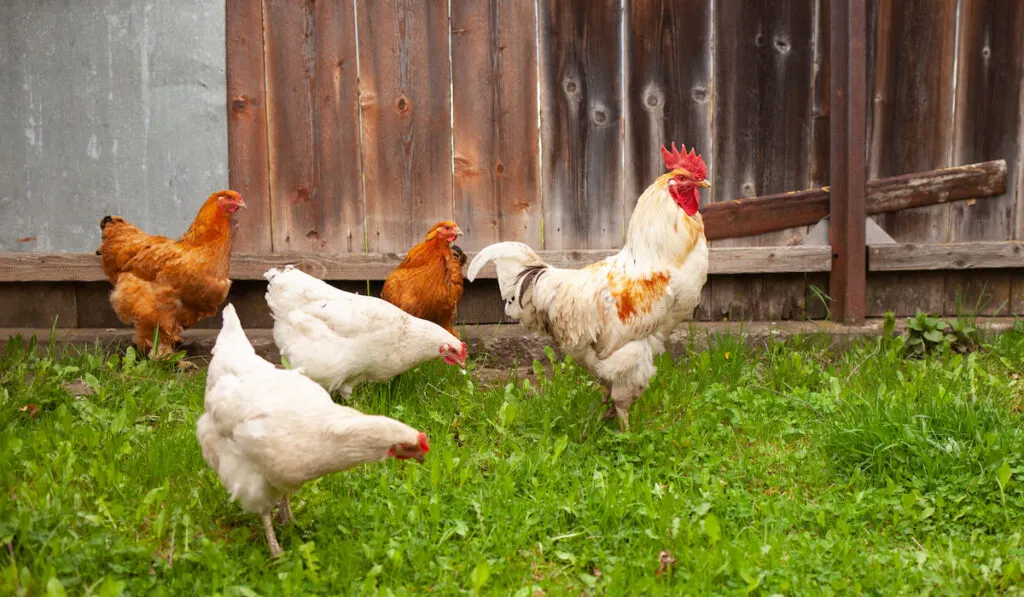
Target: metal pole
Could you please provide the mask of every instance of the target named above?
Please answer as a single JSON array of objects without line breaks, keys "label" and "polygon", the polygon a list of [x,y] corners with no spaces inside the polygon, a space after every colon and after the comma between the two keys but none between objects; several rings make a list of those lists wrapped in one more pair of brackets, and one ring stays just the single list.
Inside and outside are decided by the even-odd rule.
[{"label": "metal pole", "polygon": [[830,48],[831,88],[830,111],[830,220],[832,255],[832,267],[830,277],[831,310],[833,319],[850,323],[863,321],[866,311],[865,189],[866,181],[865,152],[866,144],[866,59],[867,13],[865,0],[830,0]]}]

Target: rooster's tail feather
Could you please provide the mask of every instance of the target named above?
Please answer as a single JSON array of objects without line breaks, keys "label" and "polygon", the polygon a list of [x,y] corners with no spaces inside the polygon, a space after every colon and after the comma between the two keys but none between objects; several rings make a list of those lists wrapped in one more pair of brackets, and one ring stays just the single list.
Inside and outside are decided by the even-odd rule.
[{"label": "rooster's tail feather", "polygon": [[500,290],[503,298],[507,301],[516,298],[516,288],[522,278],[528,274],[532,281],[548,267],[531,248],[520,242],[502,242],[490,245],[478,253],[469,265],[466,278],[472,282],[487,263],[493,261],[496,267]]}]

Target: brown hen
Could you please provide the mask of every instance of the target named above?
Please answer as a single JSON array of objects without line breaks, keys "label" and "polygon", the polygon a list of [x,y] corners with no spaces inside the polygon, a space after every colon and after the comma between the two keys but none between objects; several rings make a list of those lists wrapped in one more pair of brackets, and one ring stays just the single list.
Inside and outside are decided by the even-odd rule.
[{"label": "brown hen", "polygon": [[220,304],[226,299],[231,282],[228,276],[232,234],[231,214],[246,205],[237,191],[225,190],[211,195],[205,202],[188,230],[177,241],[163,236],[150,235],[119,217],[107,215],[101,220],[102,241],[97,254],[101,255],[104,271],[114,288],[110,297],[113,308],[121,320],[134,326],[136,331],[135,344],[144,355],[152,348],[155,331],[159,330],[158,356],[171,354],[183,330],[203,319],[215,315]]},{"label": "brown hen", "polygon": [[456,309],[463,293],[462,264],[466,261],[462,251],[450,244],[463,233],[453,221],[442,221],[431,228],[424,241],[412,247],[404,261],[387,277],[380,297],[397,306],[409,314],[438,324],[457,337],[459,336],[454,326]]}]

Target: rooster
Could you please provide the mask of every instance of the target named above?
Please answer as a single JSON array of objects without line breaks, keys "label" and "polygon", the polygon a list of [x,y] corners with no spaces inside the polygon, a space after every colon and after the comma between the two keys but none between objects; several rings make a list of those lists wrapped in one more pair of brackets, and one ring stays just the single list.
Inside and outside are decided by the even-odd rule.
[{"label": "rooster", "polygon": [[520,321],[529,330],[550,336],[562,348],[606,384],[612,404],[604,417],[618,416],[622,430],[629,431],[629,409],[634,400],[642,394],[656,370],[653,359],[664,350],[667,337],[682,321],[691,318],[707,278],[708,252],[699,205],[699,189],[709,187],[705,162],[693,150],[678,152],[673,144],[672,152],[661,147],[667,173],[658,178],[640,197],[629,222],[626,244],[617,254],[579,270],[560,269],[547,265],[524,243],[504,242],[487,246],[470,263],[466,277],[472,282],[486,263],[494,261],[507,316]]},{"label": "rooster", "polygon": [[273,333],[276,344],[289,363],[331,391],[339,390],[346,399],[360,382],[387,380],[430,359],[439,358],[452,365],[464,365],[467,354],[466,345],[453,335],[434,323],[412,316],[384,300],[342,291],[293,267],[267,270],[265,277],[269,282],[266,298],[274,319]]},{"label": "rooster", "polygon": [[335,404],[324,389],[297,371],[281,370],[258,356],[245,335],[233,306],[229,303],[223,311],[223,325],[214,347],[206,383],[205,412],[197,422],[196,431],[204,459],[217,474],[233,500],[237,500],[245,510],[260,514],[272,556],[280,556],[281,548],[276,538],[270,512],[278,504],[278,522],[284,524],[292,519],[288,496],[308,481],[362,464],[390,458],[423,460],[430,447],[426,434],[388,417],[365,415],[354,409]]},{"label": "rooster", "polygon": [[459,248],[450,244],[463,233],[453,221],[441,221],[431,228],[424,241],[414,246],[399,266],[387,276],[380,297],[414,316],[431,321],[443,327],[454,336],[460,336],[454,327],[456,309],[463,293],[463,280],[461,259],[465,262],[465,256]]},{"label": "rooster", "polygon": [[188,230],[178,240],[147,234],[122,218],[108,215],[100,222],[102,242],[96,253],[101,256],[103,269],[113,287],[110,300],[115,312],[123,322],[134,325],[136,331],[135,344],[144,355],[152,348],[155,330],[159,330],[160,345],[156,356],[168,355],[179,340],[181,331],[208,317],[215,315],[220,304],[226,299],[231,282],[228,276],[232,234],[232,213],[247,206],[236,191],[224,190],[211,195],[205,202]]}]

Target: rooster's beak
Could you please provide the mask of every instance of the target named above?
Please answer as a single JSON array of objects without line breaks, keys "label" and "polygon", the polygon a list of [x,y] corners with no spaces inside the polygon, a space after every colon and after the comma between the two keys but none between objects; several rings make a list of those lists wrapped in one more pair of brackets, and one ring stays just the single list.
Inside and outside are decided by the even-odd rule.
[{"label": "rooster's beak", "polygon": [[239,207],[244,208],[242,209],[247,209],[247,207],[244,201],[245,200],[240,200],[239,203]]},{"label": "rooster's beak", "polygon": [[461,229],[456,225],[454,228],[454,234],[456,238],[462,235],[463,235],[463,233]]},{"label": "rooster's beak", "polygon": [[697,184],[698,187],[703,188],[709,188],[712,186],[711,185],[710,181],[706,180],[706,179],[701,181]]}]

